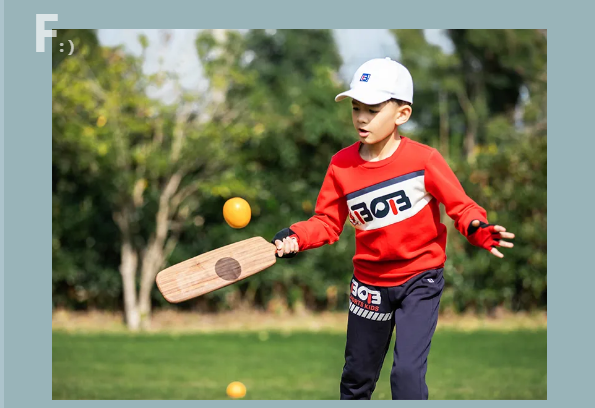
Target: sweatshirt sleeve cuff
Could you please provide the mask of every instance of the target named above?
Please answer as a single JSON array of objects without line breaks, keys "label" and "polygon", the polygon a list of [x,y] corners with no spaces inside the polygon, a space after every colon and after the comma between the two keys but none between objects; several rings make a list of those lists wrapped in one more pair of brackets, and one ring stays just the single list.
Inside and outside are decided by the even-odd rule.
[{"label": "sweatshirt sleeve cuff", "polygon": [[307,241],[307,234],[305,229],[301,228],[300,224],[301,223],[291,224],[290,229],[295,233],[290,236],[296,238],[298,242],[298,246],[300,251],[304,250],[306,245],[305,245]]}]

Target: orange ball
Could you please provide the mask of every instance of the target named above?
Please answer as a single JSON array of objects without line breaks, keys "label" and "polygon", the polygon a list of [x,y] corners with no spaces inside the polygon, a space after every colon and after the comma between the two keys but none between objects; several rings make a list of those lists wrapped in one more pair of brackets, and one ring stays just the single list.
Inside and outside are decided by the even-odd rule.
[{"label": "orange ball", "polygon": [[223,215],[225,220],[231,227],[236,229],[243,228],[249,224],[251,217],[251,209],[249,203],[245,200],[239,197],[235,197],[230,199],[225,202],[223,209]]},{"label": "orange ball", "polygon": [[234,381],[227,386],[227,390],[226,391],[228,396],[232,398],[243,398],[246,394],[246,387],[241,382],[235,381]]}]

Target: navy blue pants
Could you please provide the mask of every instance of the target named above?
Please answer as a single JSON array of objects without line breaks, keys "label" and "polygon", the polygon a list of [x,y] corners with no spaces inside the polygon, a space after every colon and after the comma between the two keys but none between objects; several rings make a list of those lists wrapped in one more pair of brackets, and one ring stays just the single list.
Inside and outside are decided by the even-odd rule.
[{"label": "navy blue pants", "polygon": [[426,271],[414,277],[402,285],[393,287],[379,287],[363,284],[352,277],[345,355],[345,361],[340,384],[340,396],[342,400],[356,399],[369,400],[375,388],[396,325],[396,335],[393,364],[390,378],[392,399],[428,400],[428,390],[425,378],[431,342],[437,323],[440,298],[444,287],[443,268]]}]

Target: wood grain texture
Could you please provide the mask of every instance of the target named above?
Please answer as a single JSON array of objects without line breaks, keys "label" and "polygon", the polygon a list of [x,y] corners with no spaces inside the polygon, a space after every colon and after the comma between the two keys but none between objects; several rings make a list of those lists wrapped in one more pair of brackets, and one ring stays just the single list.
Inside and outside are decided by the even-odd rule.
[{"label": "wood grain texture", "polygon": [[166,300],[171,303],[178,303],[216,290],[246,278],[271,266],[276,263],[275,246],[261,237],[254,237],[213,250],[167,268],[157,274],[156,281],[158,288]]}]

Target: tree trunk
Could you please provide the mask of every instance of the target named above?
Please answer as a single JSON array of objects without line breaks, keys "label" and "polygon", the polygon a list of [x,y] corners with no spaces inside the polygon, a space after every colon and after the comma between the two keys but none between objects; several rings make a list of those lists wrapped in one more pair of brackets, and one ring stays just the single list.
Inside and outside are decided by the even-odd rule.
[{"label": "tree trunk", "polygon": [[137,301],[136,282],[136,278],[138,263],[138,255],[132,243],[130,227],[130,213],[129,208],[125,207],[118,211],[113,213],[113,218],[120,230],[122,236],[120,272],[122,279],[124,302],[125,320],[129,330],[136,331],[140,329],[140,315]]},{"label": "tree trunk", "polygon": [[441,152],[444,157],[449,157],[449,127],[448,104],[448,93],[440,89],[439,94],[439,100],[440,122],[440,148]]},{"label": "tree trunk", "polygon": [[[440,150],[445,159],[448,160],[449,156],[449,150],[450,142],[449,138],[450,134],[449,118],[448,113],[449,112],[448,105],[448,93],[443,90],[439,90],[439,102],[440,124]],[[441,221],[447,228],[447,245],[453,235],[454,225],[454,221],[450,218],[446,212],[444,205],[439,206],[440,209]]]},{"label": "tree trunk", "polygon": [[126,324],[130,330],[135,331],[139,330],[140,326],[140,316],[137,301],[135,281],[138,261],[138,257],[131,244],[129,239],[125,239],[122,244],[121,253],[121,257],[120,272],[122,276],[124,299],[124,304]]},{"label": "tree trunk", "polygon": [[466,119],[466,125],[464,145],[464,149],[467,160],[472,161],[475,151],[476,138],[478,129],[478,115],[475,108],[464,90],[458,92],[458,96],[461,107],[464,112]]},{"label": "tree trunk", "polygon": [[146,330],[150,328],[151,320],[151,292],[155,279],[160,267],[163,263],[163,245],[152,240],[146,250],[142,260],[141,273],[141,280],[139,296],[139,306],[141,329]]},{"label": "tree trunk", "polygon": [[475,152],[476,128],[475,123],[468,123],[465,135],[464,147],[467,160],[470,161],[472,160]]},{"label": "tree trunk", "polygon": [[141,324],[141,328],[145,330],[150,327],[151,310],[151,292],[156,276],[164,262],[164,248],[176,239],[173,236],[168,242],[167,238],[170,227],[171,215],[170,211],[172,198],[176,192],[182,179],[182,173],[178,172],[172,175],[162,192],[160,197],[159,206],[156,217],[156,230],[154,235],[150,239],[143,256],[141,268],[141,283],[139,295],[139,304]]}]

